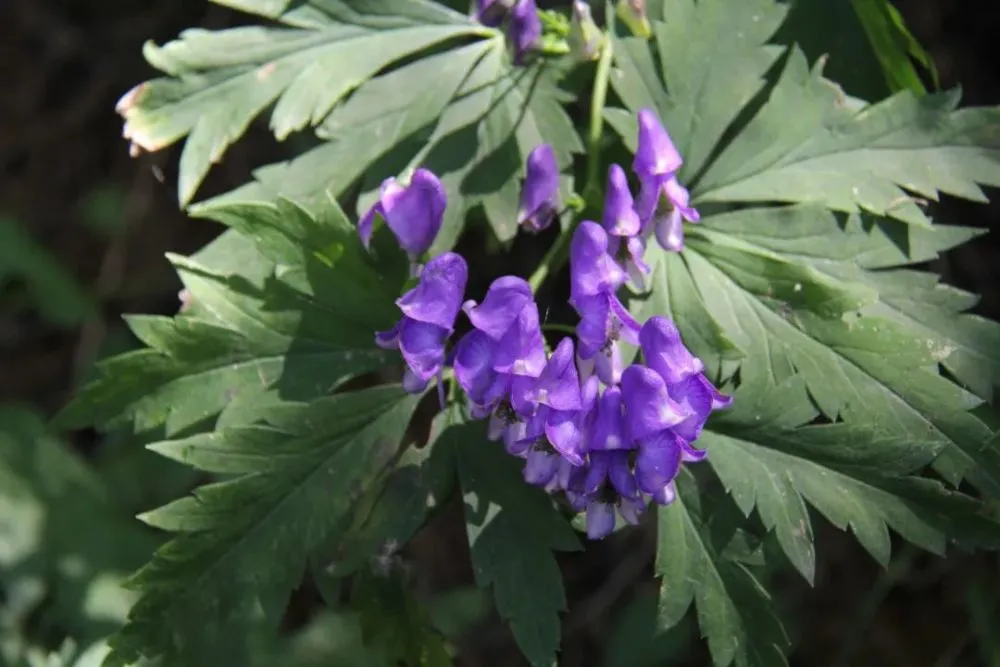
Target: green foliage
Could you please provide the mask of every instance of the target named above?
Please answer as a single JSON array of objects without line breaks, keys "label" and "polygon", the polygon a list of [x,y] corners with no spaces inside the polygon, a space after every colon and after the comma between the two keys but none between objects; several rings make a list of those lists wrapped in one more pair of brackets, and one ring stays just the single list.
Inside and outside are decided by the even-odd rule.
[{"label": "green foliage", "polygon": [[18,308],[27,307],[38,310],[47,321],[67,328],[78,324],[94,312],[94,304],[91,298],[72,275],[43,247],[33,240],[15,220],[0,215],[0,288],[5,288],[11,283],[17,281],[23,285],[24,294],[14,306]]},{"label": "green foliage", "polygon": [[533,666],[549,667],[555,659],[559,641],[559,612],[565,610],[566,603],[561,577],[552,550],[569,551],[579,549],[579,543],[568,524],[542,490],[525,486],[518,462],[507,454],[499,443],[486,443],[483,424],[464,424],[457,408],[450,408],[435,420],[432,436],[436,448],[445,449],[457,470],[459,486],[465,502],[466,527],[477,586],[491,586],[498,611],[503,618],[510,621],[514,636],[524,655]]},{"label": "green foliage", "polygon": [[[137,86],[121,103],[128,139],[150,151],[187,137],[180,164],[180,200],[187,205],[213,162],[268,108],[275,137],[311,130],[319,143],[289,161],[260,168],[251,184],[191,207],[192,213],[224,224],[228,231],[192,257],[170,256],[187,290],[176,317],[133,316],[127,321],[145,348],[106,360],[56,423],[130,427],[164,438],[150,448],[207,476],[194,493],[141,517],[172,537],[131,580],[138,598],[123,629],[110,639],[110,664],[123,665],[144,656],[179,665],[216,659],[234,635],[251,635],[237,656],[249,664],[449,664],[448,631],[396,566],[396,552],[456,490],[461,496],[478,599],[488,590],[530,664],[548,667],[556,660],[566,600],[555,552],[581,548],[570,524],[546,492],[524,485],[520,466],[451,400],[420,447],[425,421],[410,423],[420,399],[391,384],[399,356],[376,348],[372,334],[394,324],[409,265],[384,228],[367,252],[334,196],[366,211],[383,179],[423,166],[441,176],[450,204],[432,254],[454,247],[471,212],[480,213],[501,243],[514,238],[523,160],[542,141],[553,145],[561,169],[564,202],[574,193],[580,135],[567,111],[570,68],[551,56],[514,68],[502,33],[430,0],[226,0],[222,3],[267,19],[268,27],[186,31],[177,42],[146,48],[146,58],[166,76]],[[695,617],[717,667],[783,665],[790,646],[761,572],[783,558],[811,583],[815,574],[817,517],[852,533],[881,565],[891,560],[890,530],[923,549],[999,547],[1000,530],[988,504],[1000,499],[1000,440],[986,406],[1000,380],[1000,326],[968,312],[975,298],[914,267],[977,235],[973,229],[933,224],[925,204],[943,193],[983,202],[982,185],[1000,185],[999,110],[957,108],[957,93],[918,97],[909,90],[873,104],[846,96],[800,48],[768,44],[789,16],[800,17],[806,2],[675,0],[649,3],[651,40],[613,35],[611,85],[623,108],[606,109],[595,93],[587,172],[599,166],[603,148],[635,150],[635,111],[652,106],[663,119],[686,161],[679,175],[703,215],[680,254],[650,248],[651,290],[629,298],[635,316],[669,315],[714,381],[735,396],[734,406],[712,418],[701,440],[710,462],[680,476],[677,501],[657,511],[658,632]],[[895,14],[882,2],[857,10],[894,87],[916,88],[899,53],[916,54]],[[286,642],[268,640],[294,590],[308,573],[333,607],[349,589],[352,609],[324,615]],[[311,642],[323,627],[343,644],[301,658],[298,641]],[[544,261],[554,271],[571,225]],[[621,137],[600,133],[605,118]]]},{"label": "green foliage", "polygon": [[308,400],[329,393],[345,380],[385,365],[392,357],[374,346],[373,331],[389,328],[396,318],[394,300],[404,279],[397,252],[380,243],[380,254],[373,257],[364,252],[354,230],[333,203],[318,218],[289,203],[273,204],[233,205],[215,211],[216,218],[255,240],[257,251],[271,262],[270,274],[254,281],[238,274],[218,272],[185,258],[171,257],[188,291],[192,309],[173,318],[134,315],[127,320],[134,334],[149,347],[99,363],[99,378],[82,389],[58,417],[59,423],[70,426],[93,422],[115,425],[127,418],[141,431],[164,425],[170,436],[225,411],[225,424],[252,421],[263,404]]}]

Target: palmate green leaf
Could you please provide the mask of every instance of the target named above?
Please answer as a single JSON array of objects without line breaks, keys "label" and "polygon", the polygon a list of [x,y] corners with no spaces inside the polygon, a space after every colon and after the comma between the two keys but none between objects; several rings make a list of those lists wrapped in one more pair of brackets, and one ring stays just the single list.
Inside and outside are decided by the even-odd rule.
[{"label": "palmate green leaf", "polygon": [[[995,130],[1000,118],[998,109],[957,109],[958,93],[938,94],[918,99],[908,91],[857,111],[835,84],[822,77],[821,67],[810,69],[802,52],[793,46],[766,101],[745,124],[737,116],[764,87],[763,75],[775,59],[775,48],[763,44],[781,21],[781,5],[770,0],[755,0],[734,13],[726,0],[685,0],[664,5],[664,23],[654,24],[661,70],[643,40],[625,39],[619,49],[614,87],[630,111],[608,111],[608,119],[632,149],[636,139],[634,112],[645,105],[656,107],[687,162],[679,174],[697,202],[820,202],[833,209],[846,212],[866,211],[924,227],[930,224],[921,206],[922,199],[936,200],[939,192],[985,202],[978,184],[1000,185],[1000,139]],[[737,132],[730,141],[725,134]]]},{"label": "palmate green leaf", "polygon": [[180,39],[162,47],[146,44],[146,60],[169,76],[140,84],[122,98],[117,108],[126,120],[124,135],[142,150],[157,150],[189,135],[181,159],[178,189],[182,205],[190,201],[209,168],[246,129],[252,119],[273,104],[271,127],[280,140],[294,131],[319,124],[343,97],[387,66],[412,54],[452,39],[486,37],[496,32],[474,24],[468,17],[429,0],[318,0],[302,3],[276,2],[224,2],[285,25],[273,28],[250,26],[219,31],[187,30]]},{"label": "palmate green leaf", "polygon": [[[359,215],[372,203],[381,180],[421,165],[442,178],[449,200],[445,221],[432,252],[438,252],[454,245],[469,209],[481,205],[497,238],[508,241],[516,232],[518,194],[527,154],[540,143],[552,144],[561,168],[568,172],[574,153],[583,149],[579,138],[561,103],[568,100],[558,86],[561,70],[543,61],[524,68],[512,68],[502,36],[492,39],[424,58],[371,79],[331,113],[316,132],[326,142],[289,162],[264,167],[255,173],[257,181],[195,207],[196,214],[210,214],[213,207],[235,201],[271,201],[285,195],[307,204],[324,201],[328,194],[338,195],[363,175]],[[563,177],[563,194],[567,197],[572,187],[568,175]]]},{"label": "palmate green leaf", "polygon": [[224,411],[223,423],[251,422],[262,403],[307,400],[329,393],[347,379],[394,362],[396,358],[375,346],[372,332],[390,327],[399,316],[394,302],[405,279],[405,262],[384,243],[378,243],[378,256],[365,253],[353,229],[336,206],[328,201],[321,217],[314,217],[288,202],[276,204],[234,205],[214,211],[215,217],[253,240],[257,250],[274,269],[257,283],[242,276],[213,272],[188,259],[171,257],[189,293],[190,310],[175,317],[133,316],[127,321],[135,334],[148,347],[100,362],[98,379],[82,389],[56,419],[64,425],[133,423],[140,432],[163,425],[169,437]]},{"label": "palmate green leaf", "polygon": [[408,395],[399,386],[385,386],[318,399],[311,403],[272,408],[261,415],[267,423],[230,428],[152,446],[156,451],[198,469],[232,478],[201,487],[192,495],[144,515],[146,523],[177,534],[131,581],[141,596],[129,615],[128,624],[111,640],[113,664],[125,665],[140,655],[159,656],[178,661],[220,641],[225,623],[238,619],[259,604],[270,621],[276,623],[291,591],[298,585],[309,559],[322,555],[315,552],[349,526],[354,505],[381,475],[396,453],[419,396]]},{"label": "palmate green leaf", "polygon": [[678,479],[678,495],[672,504],[657,509],[658,546],[655,571],[661,580],[658,620],[661,628],[669,628],[677,624],[694,601],[701,634],[706,638],[716,667],[734,664],[740,667],[768,667],[787,664],[784,655],[789,643],[774,608],[770,595],[746,566],[725,557],[723,551],[733,534],[733,526],[713,524],[703,511],[697,487],[689,473],[684,472]]},{"label": "palmate green leaf", "polygon": [[552,550],[571,551],[580,549],[575,533],[554,506],[550,497],[539,489],[525,485],[521,472],[522,462],[506,453],[501,444],[487,441],[482,423],[464,423],[458,408],[454,406],[437,417],[432,432],[436,447],[450,452],[465,502],[466,523],[476,584],[484,589],[491,586],[497,609],[502,617],[509,622],[518,645],[532,667],[549,667],[554,663],[559,643],[559,612],[567,608],[562,578]]}]

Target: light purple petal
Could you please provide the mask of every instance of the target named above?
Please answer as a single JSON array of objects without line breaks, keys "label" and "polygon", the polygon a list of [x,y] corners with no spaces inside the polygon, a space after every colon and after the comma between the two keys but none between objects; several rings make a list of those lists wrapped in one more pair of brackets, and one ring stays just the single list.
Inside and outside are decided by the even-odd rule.
[{"label": "light purple petal", "polygon": [[680,184],[676,177],[672,177],[664,183],[663,188],[666,197],[675,209],[679,211],[683,218],[693,223],[700,222],[700,215],[697,210],[689,205],[690,199],[689,191]]},{"label": "light purple petal", "polygon": [[670,398],[665,383],[657,373],[644,366],[632,365],[623,372],[621,383],[622,393],[626,407],[626,420],[629,436],[636,440],[642,440],[679,423],[691,415]]},{"label": "light purple petal", "polygon": [[402,320],[400,320],[389,330],[376,332],[375,337],[375,343],[379,348],[387,350],[399,349],[399,336]]},{"label": "light purple petal", "polygon": [[654,219],[654,229],[657,240],[660,246],[665,250],[672,252],[680,252],[684,247],[684,241],[683,222],[681,214],[678,209],[673,209],[662,215],[657,213]]},{"label": "light purple petal", "polygon": [[362,217],[359,221],[358,228],[359,236],[364,247],[369,248],[374,229],[375,220],[377,215],[385,219],[385,214],[381,202],[376,202]]},{"label": "light purple petal", "polygon": [[602,539],[613,532],[615,527],[615,513],[614,506],[609,503],[593,501],[588,504],[586,512],[587,526],[587,534],[590,539],[594,540],[598,540]]},{"label": "light purple petal", "polygon": [[676,497],[676,488],[674,482],[671,482],[651,494],[653,501],[660,505],[670,505]]},{"label": "light purple petal", "polygon": [[558,452],[573,466],[581,466],[585,463],[582,456],[583,450],[583,433],[581,428],[579,411],[558,411],[554,410],[548,413],[544,428],[545,434],[552,447]]},{"label": "light purple petal", "polygon": [[482,303],[477,305],[475,301],[467,301],[462,307],[474,327],[486,333],[495,340],[499,340],[509,329],[526,305],[533,300],[532,288],[524,279],[514,276],[504,276],[493,281]]},{"label": "light purple petal", "polygon": [[602,225],[609,235],[620,237],[631,237],[639,233],[641,226],[640,219],[634,208],[634,202],[624,170],[617,164],[612,164],[609,170]]},{"label": "light purple petal", "polygon": [[608,236],[602,227],[593,221],[583,221],[574,233],[571,243],[570,254],[571,294],[570,302],[580,311],[579,304],[587,298],[603,293],[615,292],[628,278],[608,251]]},{"label": "light purple petal", "polygon": [[646,493],[655,494],[674,480],[680,468],[682,456],[682,451],[681,439],[670,431],[663,431],[642,441],[636,458],[635,473],[639,488]]},{"label": "light purple petal", "polygon": [[527,423],[520,421],[516,421],[509,424],[503,433],[503,437],[506,451],[512,455],[524,458],[526,457],[533,441],[527,438]]},{"label": "light purple petal", "polygon": [[461,256],[452,252],[447,252],[429,261],[423,269],[417,285],[401,297],[396,302],[403,314],[410,319],[434,325],[451,331],[463,298],[468,274],[467,264]]},{"label": "light purple petal", "polygon": [[663,316],[655,316],[648,319],[641,329],[639,335],[639,340],[646,364],[660,375],[667,384],[675,384],[688,377],[703,372],[704,364],[687,349],[676,326],[670,319]]},{"label": "light purple petal", "polygon": [[626,522],[631,525],[637,525],[647,508],[647,500],[640,496],[636,498],[629,498],[623,497],[620,502],[618,509],[619,513]]},{"label": "light purple petal", "polygon": [[524,471],[524,478],[527,483],[539,486],[544,486],[552,480],[558,469],[560,457],[555,453],[537,449],[529,451]]},{"label": "light purple petal", "polygon": [[638,111],[638,135],[637,148],[633,165],[633,172],[642,175],[655,175],[660,176],[676,172],[683,165],[683,160],[657,115],[652,109],[646,108]]},{"label": "light purple petal", "polygon": [[424,391],[429,383],[431,377],[423,378],[418,375],[410,368],[406,366],[402,381],[402,385],[405,391],[412,394],[420,393]]},{"label": "light purple petal", "polygon": [[502,24],[504,16],[509,8],[510,4],[509,0],[477,0],[475,16],[476,20],[489,27],[498,27]]},{"label": "light purple petal", "polygon": [[555,154],[551,146],[547,144],[540,144],[529,153],[526,163],[526,175],[521,194],[520,206],[518,214],[518,224],[527,226],[534,231],[541,231],[550,225],[558,211],[559,205],[559,169]]},{"label": "light purple petal", "polygon": [[646,291],[646,284],[645,275],[651,273],[651,267],[643,261],[646,247],[642,238],[637,235],[628,239],[626,243],[625,270],[630,280],[636,289],[641,292]]}]

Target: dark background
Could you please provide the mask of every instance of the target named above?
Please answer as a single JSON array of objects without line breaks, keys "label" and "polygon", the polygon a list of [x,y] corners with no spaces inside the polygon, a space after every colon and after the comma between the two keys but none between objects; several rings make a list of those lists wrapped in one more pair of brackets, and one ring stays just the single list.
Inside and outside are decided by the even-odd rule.
[{"label": "dark background", "polygon": [[[98,356],[129,344],[119,315],[130,312],[171,314],[177,310],[180,285],[164,257],[166,250],[188,255],[220,231],[212,223],[187,219],[175,202],[177,148],[131,159],[113,108],[118,96],[153,73],[140,55],[143,41],[165,42],[187,27],[223,28],[239,20],[232,12],[200,0],[87,0],[7,2],[0,4],[0,214],[55,256],[58,265],[95,299],[96,308],[78,319],[51,313],[30,294],[30,282],[5,266],[0,246],[0,401],[33,404],[49,415],[63,404]],[[792,660],[797,666],[866,665],[893,667],[934,667],[950,665],[1000,665],[1000,625],[994,621],[1000,596],[997,559],[990,555],[951,555],[946,561],[900,548],[889,571],[882,570],[849,538],[831,530],[819,530],[820,558],[815,591],[791,577],[779,582],[778,596],[797,646]],[[644,627],[633,623],[634,641],[616,631],[632,599],[651,600],[651,536],[635,530],[633,534],[563,559],[571,605],[564,626],[564,665],[594,665],[602,651],[643,640]],[[1000,104],[1000,59],[995,56],[1000,30],[1000,2],[985,0],[900,0],[897,4],[936,63],[944,87],[962,84],[965,104]],[[949,282],[984,295],[978,311],[993,318],[1000,316],[999,198],[992,192],[994,203],[986,206],[947,201],[938,208],[938,220],[993,229],[994,234],[960,249],[934,266]],[[450,586],[470,580],[462,528],[446,515],[429,526],[405,553],[435,586]],[[246,183],[253,167],[285,157],[287,150],[258,127],[229,151],[223,164],[213,169],[201,197]],[[506,629],[490,622],[470,635],[462,659],[467,666],[519,664]],[[96,445],[94,433],[69,434],[74,446],[87,455]],[[697,650],[675,664],[708,664]],[[644,654],[657,665],[653,648]],[[695,630],[681,629],[679,641]]]}]

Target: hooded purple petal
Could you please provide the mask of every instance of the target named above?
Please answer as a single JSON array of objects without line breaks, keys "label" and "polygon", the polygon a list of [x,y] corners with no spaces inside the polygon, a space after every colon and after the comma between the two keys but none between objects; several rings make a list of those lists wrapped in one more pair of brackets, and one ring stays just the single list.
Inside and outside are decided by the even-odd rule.
[{"label": "hooded purple petal", "polygon": [[670,319],[663,316],[655,316],[648,319],[639,331],[639,339],[646,365],[658,373],[667,384],[675,384],[688,377],[703,372],[704,364],[687,349],[676,326]]},{"label": "hooded purple petal", "polygon": [[463,298],[467,280],[468,270],[465,260],[456,253],[447,252],[429,261],[424,268],[417,285],[401,297],[396,302],[403,314],[410,319],[435,325],[451,331]]},{"label": "hooded purple petal", "polygon": [[559,168],[554,151],[549,144],[540,144],[531,151],[526,160],[526,175],[521,194],[520,206],[518,214],[518,224],[523,225],[536,232],[547,228],[553,220],[559,209]]},{"label": "hooded purple petal", "polygon": [[580,411],[559,411],[553,410],[548,413],[544,427],[544,432],[550,444],[558,452],[573,466],[583,466],[584,433],[582,426],[582,416]]},{"label": "hooded purple petal", "polygon": [[445,189],[439,180],[432,172],[422,168],[415,170],[408,185],[403,186],[394,178],[386,179],[381,186],[380,201],[362,218],[361,233],[364,242],[366,235],[370,238],[373,221],[368,218],[376,212],[382,215],[402,247],[413,258],[423,254],[430,248],[441,226],[447,201]]},{"label": "hooded purple petal", "polygon": [[620,389],[610,385],[604,392],[599,401],[596,416],[590,438],[589,447],[592,452],[599,451],[629,449],[634,448],[635,444],[629,439],[626,431],[625,410]]},{"label": "hooded purple petal", "polygon": [[635,465],[635,473],[639,488],[646,493],[655,494],[674,480],[680,468],[683,450],[680,437],[668,430],[658,433],[644,440],[640,446]]},{"label": "hooded purple petal", "polygon": [[574,233],[570,249],[570,267],[571,279],[570,302],[579,309],[579,303],[584,299],[603,293],[612,293],[624,284],[627,277],[608,251],[608,235],[601,226],[591,221],[583,221]]},{"label": "hooded purple petal", "polygon": [[535,0],[518,0],[511,11],[508,27],[508,36],[514,48],[515,53],[514,62],[519,65],[523,64],[525,57],[538,43],[542,34],[542,24],[537,9]]},{"label": "hooded purple petal", "polygon": [[532,288],[524,279],[513,276],[504,276],[493,281],[482,303],[477,305],[475,301],[467,301],[462,307],[474,327],[486,333],[495,340],[499,340],[510,328],[525,306],[533,300]]},{"label": "hooded purple petal", "polygon": [[609,235],[620,237],[629,237],[637,235],[640,231],[641,225],[640,219],[634,208],[634,202],[624,170],[617,164],[612,164],[609,169],[604,211],[602,221],[602,225]]},{"label": "hooded purple petal", "polygon": [[626,407],[626,422],[630,438],[642,440],[680,423],[690,416],[690,412],[686,411],[669,397],[666,385],[659,375],[647,367],[636,365],[632,365],[623,372],[621,382],[622,393]]},{"label": "hooded purple petal", "polygon": [[532,302],[525,306],[510,328],[499,341],[493,367],[497,372],[533,377],[539,377],[546,364],[545,349],[538,316],[537,306]]},{"label": "hooded purple petal", "polygon": [[637,148],[633,164],[633,171],[641,177],[650,176],[662,176],[675,173],[683,165],[683,160],[657,115],[653,110],[646,108],[638,111],[638,135]]}]

